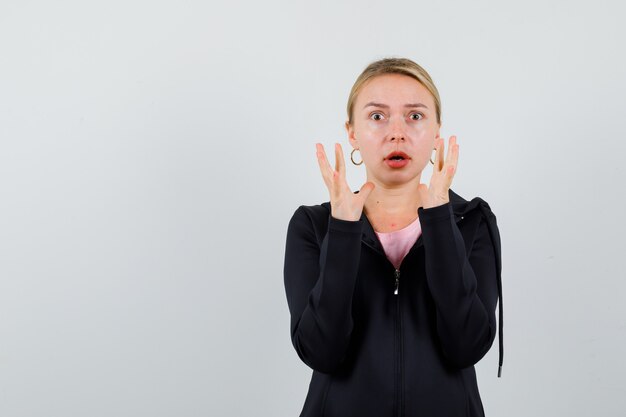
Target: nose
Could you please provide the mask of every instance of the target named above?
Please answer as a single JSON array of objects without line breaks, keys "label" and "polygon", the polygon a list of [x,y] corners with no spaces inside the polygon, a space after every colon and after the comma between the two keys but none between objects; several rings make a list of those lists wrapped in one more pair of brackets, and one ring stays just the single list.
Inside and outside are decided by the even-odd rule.
[{"label": "nose", "polygon": [[405,128],[404,121],[400,118],[396,118],[390,125],[389,137],[391,141],[405,141]]}]

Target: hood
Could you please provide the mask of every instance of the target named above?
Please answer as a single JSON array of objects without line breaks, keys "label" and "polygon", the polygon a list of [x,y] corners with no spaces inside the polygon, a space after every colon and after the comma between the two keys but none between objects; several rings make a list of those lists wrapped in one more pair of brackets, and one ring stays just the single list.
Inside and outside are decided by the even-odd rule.
[{"label": "hood", "polygon": [[502,292],[501,269],[501,243],[499,231],[497,225],[496,217],[490,208],[489,204],[484,200],[479,197],[475,197],[471,200],[467,201],[452,191],[450,189],[450,201],[452,205],[452,209],[455,216],[462,216],[469,211],[477,208],[480,209],[487,223],[491,239],[494,244],[496,265],[496,269],[498,292],[499,317],[498,321],[499,325],[499,356],[498,377],[501,377],[502,370],[504,349],[503,344],[503,315]]},{"label": "hood", "polygon": [[[463,218],[466,213],[479,208],[487,222],[488,229],[495,249],[497,281],[499,301],[498,299],[499,311],[499,358],[498,377],[501,377],[502,370],[504,349],[503,344],[503,314],[502,293],[501,270],[501,242],[496,220],[496,216],[492,212],[488,203],[480,197],[475,197],[469,201],[466,200],[449,188],[449,199],[456,222]],[[386,257],[384,250],[381,246],[369,221],[363,212],[360,219],[365,225],[363,233],[363,241]],[[330,213],[331,209],[330,202],[321,203]],[[355,194],[360,191],[356,190]]]}]

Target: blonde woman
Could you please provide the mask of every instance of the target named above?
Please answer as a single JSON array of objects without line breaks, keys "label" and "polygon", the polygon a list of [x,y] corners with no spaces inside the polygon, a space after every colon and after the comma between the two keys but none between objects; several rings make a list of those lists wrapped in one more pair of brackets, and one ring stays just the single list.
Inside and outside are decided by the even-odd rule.
[{"label": "blonde woman", "polygon": [[[450,136],[446,152],[441,134],[441,107],[439,94],[429,74],[415,62],[401,58],[387,58],[371,63],[356,80],[348,99],[346,128],[353,164],[364,167],[368,181],[356,192],[346,182],[343,149],[336,143],[333,169],[321,144],[316,144],[319,167],[331,199],[319,205],[297,207],[289,223],[285,248],[284,281],[291,321],[291,339],[299,358],[313,370],[301,417],[484,416],[474,365],[491,349],[497,330],[495,311],[499,299],[500,353],[498,374],[500,378],[503,358],[500,237],[495,216],[486,201],[477,196],[468,201],[449,188],[457,172],[459,149],[455,136]],[[428,185],[420,183],[421,173],[430,159],[434,168]]]}]

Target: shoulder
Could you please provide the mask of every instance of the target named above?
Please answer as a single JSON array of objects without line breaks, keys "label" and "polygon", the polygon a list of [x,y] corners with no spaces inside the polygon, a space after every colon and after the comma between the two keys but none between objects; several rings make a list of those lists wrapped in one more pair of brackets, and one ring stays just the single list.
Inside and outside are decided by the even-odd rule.
[{"label": "shoulder", "polygon": [[492,242],[496,255],[498,268],[500,268],[501,239],[496,217],[489,203],[483,198],[476,196],[469,200],[464,198],[450,190],[450,200],[455,216],[463,217],[468,216],[474,219],[474,223],[477,227],[475,239],[488,239]]},{"label": "shoulder", "polygon": [[301,205],[296,208],[292,216],[292,219],[307,220],[315,224],[320,223],[327,222],[330,214],[330,202],[325,202],[325,203],[313,205]]},{"label": "shoulder", "polygon": [[460,195],[451,189],[449,189],[449,197],[452,208],[452,211],[456,217],[463,217],[467,215],[478,214],[482,215],[487,220],[495,220],[495,216],[488,202],[483,198],[478,196],[468,199]]},{"label": "shoulder", "polygon": [[322,204],[310,205],[301,205],[296,208],[289,222],[289,231],[298,231],[309,234],[312,238],[314,235],[319,242],[323,237],[328,227],[330,212],[330,204],[327,202]]}]

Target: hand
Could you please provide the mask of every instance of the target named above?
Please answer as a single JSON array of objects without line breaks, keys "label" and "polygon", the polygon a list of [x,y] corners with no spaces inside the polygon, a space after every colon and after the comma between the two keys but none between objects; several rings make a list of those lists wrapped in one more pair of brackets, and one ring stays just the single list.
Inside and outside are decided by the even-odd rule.
[{"label": "hand", "polygon": [[360,220],[365,201],[375,186],[374,183],[367,181],[361,188],[359,193],[355,194],[348,185],[345,178],[345,167],[343,153],[340,143],[335,143],[335,170],[331,167],[328,161],[322,144],[316,143],[318,163],[325,183],[330,192],[331,216],[338,219],[350,221],[356,221]]},{"label": "hand", "polygon": [[418,189],[420,196],[421,203],[424,209],[434,207],[445,204],[449,202],[449,189],[453,178],[457,170],[458,152],[459,146],[456,142],[456,136],[451,136],[449,140],[448,153],[445,161],[443,160],[444,148],[444,138],[439,138],[436,142],[436,155],[432,174],[429,187],[424,184],[419,184]]}]

